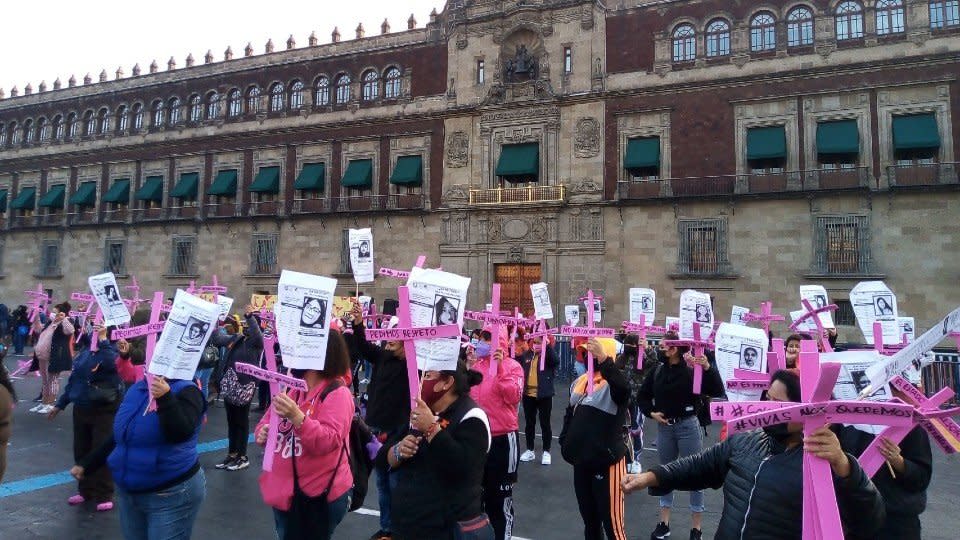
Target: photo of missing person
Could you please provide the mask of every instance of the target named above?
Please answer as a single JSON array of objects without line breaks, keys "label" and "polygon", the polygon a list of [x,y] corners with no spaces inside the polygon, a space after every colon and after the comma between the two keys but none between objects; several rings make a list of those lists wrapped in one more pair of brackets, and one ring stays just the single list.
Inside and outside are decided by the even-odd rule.
[{"label": "photo of missing person", "polygon": [[649,312],[653,311],[653,299],[649,296],[641,296],[641,310],[644,312]]},{"label": "photo of missing person", "polygon": [[759,349],[752,345],[743,344],[741,348],[739,367],[742,369],[756,370],[760,367]]},{"label": "photo of missing person", "polygon": [[358,245],[357,252],[357,259],[362,261],[370,258],[371,256],[370,242],[367,240],[361,240]]},{"label": "photo of missing person", "polygon": [[858,370],[856,371],[851,371],[851,378],[855,388],[858,394],[862,391],[869,386],[869,380],[864,370]]},{"label": "photo of missing person", "polygon": [[203,342],[210,324],[192,317],[191,316],[188,320],[183,333],[180,339],[181,343],[188,346],[200,346]]},{"label": "photo of missing person", "polygon": [[459,313],[459,301],[452,300],[443,295],[436,295],[434,309],[433,325],[438,326],[444,325],[457,324]]},{"label": "photo of missing person", "polygon": [[695,321],[702,323],[711,323],[711,315],[710,306],[707,304],[697,304],[695,310]]},{"label": "photo of missing person", "polygon": [[109,303],[118,303],[121,301],[116,287],[111,284],[107,284],[103,290],[103,294]]},{"label": "photo of missing person", "polygon": [[913,325],[908,321],[905,321],[900,324],[901,329],[902,333],[912,334],[914,331]]},{"label": "photo of missing person", "polygon": [[303,305],[301,311],[300,326],[306,328],[325,328],[327,311],[327,301],[314,297],[304,297]]},{"label": "photo of missing person", "polygon": [[818,309],[823,308],[827,305],[826,295],[815,295],[813,298],[813,303],[814,307]]},{"label": "photo of missing person", "polygon": [[877,316],[893,316],[892,297],[888,296],[876,296],[874,299],[874,314]]}]

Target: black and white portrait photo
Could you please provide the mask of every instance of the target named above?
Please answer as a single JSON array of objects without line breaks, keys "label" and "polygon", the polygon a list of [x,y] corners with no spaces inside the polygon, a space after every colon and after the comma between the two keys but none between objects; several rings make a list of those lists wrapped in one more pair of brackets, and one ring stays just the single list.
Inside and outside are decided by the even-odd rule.
[{"label": "black and white portrait photo", "polygon": [[759,356],[760,352],[759,348],[752,345],[743,344],[741,348],[739,366],[741,369],[756,370],[760,367],[760,360]]},{"label": "black and white portrait photo", "polygon": [[433,324],[438,326],[443,325],[457,324],[459,313],[459,301],[455,299],[451,299],[443,295],[436,295],[435,299]]},{"label": "black and white portrait photo", "polygon": [[641,296],[641,310],[646,313],[653,312],[653,298],[649,296]]},{"label": "black and white portrait photo", "polygon": [[182,344],[190,346],[200,346],[203,342],[205,336],[209,327],[209,323],[204,322],[191,316],[188,320],[180,340]]},{"label": "black and white portrait photo", "polygon": [[827,299],[825,295],[815,295],[813,298],[813,308],[820,309],[826,307],[827,303]]},{"label": "black and white portrait photo", "polygon": [[892,296],[874,296],[874,314],[877,316],[892,316],[894,313]]},{"label": "black and white portrait photo", "polygon": [[712,318],[711,315],[711,309],[710,305],[706,304],[697,304],[695,312],[695,320],[700,323],[710,323]]},{"label": "black and white portrait photo", "polygon": [[304,298],[301,314],[300,322],[300,326],[306,328],[313,328],[320,329],[325,328],[326,324],[327,308],[327,301],[319,298],[309,296]]},{"label": "black and white portrait photo", "polygon": [[358,244],[357,253],[357,257],[358,261],[364,261],[368,260],[371,256],[371,252],[370,243],[368,240],[360,240]]},{"label": "black and white portrait photo", "polygon": [[107,301],[111,303],[119,303],[121,300],[118,293],[116,286],[112,284],[105,285],[103,290],[103,294]]}]

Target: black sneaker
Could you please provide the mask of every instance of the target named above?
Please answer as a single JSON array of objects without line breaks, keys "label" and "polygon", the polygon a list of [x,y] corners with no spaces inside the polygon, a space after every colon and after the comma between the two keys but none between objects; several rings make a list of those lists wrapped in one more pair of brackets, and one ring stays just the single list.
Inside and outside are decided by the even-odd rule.
[{"label": "black sneaker", "polygon": [[392,540],[392,533],[380,530],[375,533],[369,537],[369,540]]},{"label": "black sneaker", "polygon": [[690,540],[702,540],[702,531],[699,529],[691,529],[690,536]]},{"label": "black sneaker", "polygon": [[249,459],[245,456],[240,456],[231,463],[226,466],[226,469],[230,471],[236,471],[245,469],[250,466]]},{"label": "black sneaker", "polygon": [[670,538],[671,534],[669,526],[663,522],[659,522],[657,526],[653,532],[650,536],[651,540],[664,540]]},{"label": "black sneaker", "polygon": [[223,461],[215,465],[215,469],[225,469],[234,462],[237,458],[237,456],[232,456],[228,455]]},{"label": "black sneaker", "polygon": [[33,400],[31,401],[36,402],[42,402],[43,400],[42,394],[40,395],[39,395]]}]

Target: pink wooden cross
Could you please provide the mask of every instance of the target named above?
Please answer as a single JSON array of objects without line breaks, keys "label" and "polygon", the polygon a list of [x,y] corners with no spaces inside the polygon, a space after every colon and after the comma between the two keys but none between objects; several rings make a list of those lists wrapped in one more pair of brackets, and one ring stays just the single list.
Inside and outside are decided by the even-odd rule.
[{"label": "pink wooden cross", "polygon": [[[151,302],[151,310],[148,323],[141,326],[114,330],[110,339],[131,338],[147,335],[145,354],[145,374],[148,388],[152,383],[154,375],[149,372],[149,367],[156,345],[159,334],[163,331],[164,323],[160,322],[161,315],[164,311],[164,295],[162,291],[156,291]],[[145,414],[156,410],[156,401],[151,397]]]},{"label": "pink wooden cross", "polygon": [[[667,330],[665,327],[662,327],[646,324],[646,314],[641,314],[640,319],[638,323],[633,323],[625,320],[622,324],[624,331],[638,335],[641,342],[646,341],[648,332],[661,335],[665,334]],[[642,369],[644,357],[642,351],[638,351],[637,365],[637,369]]]},{"label": "pink wooden cross", "polygon": [[[851,401],[829,401],[840,370],[840,363],[821,362],[815,342],[806,340],[801,343],[800,363],[801,403],[779,402],[774,401],[717,403],[711,405],[711,418],[727,422],[728,435],[783,423],[803,423],[805,438],[827,423],[868,424],[906,427],[913,424],[913,407],[902,403]],[[803,538],[814,540],[843,540],[843,533],[833,483],[832,471],[829,462],[808,453],[803,454]]]},{"label": "pink wooden cross", "polygon": [[227,287],[220,285],[216,274],[212,276],[212,285],[205,285],[200,287],[199,290],[200,293],[213,293],[214,300],[213,303],[219,303],[219,294],[224,294],[228,291]]},{"label": "pink wooden cross", "polygon": [[497,371],[497,365],[493,355],[500,350],[500,338],[502,326],[515,325],[519,322],[516,317],[500,315],[500,299],[501,285],[495,282],[492,287],[491,309],[487,311],[475,312],[477,311],[464,311],[464,319],[486,323],[485,324],[491,326],[491,341],[492,345],[490,361],[488,371],[489,375],[494,376]]},{"label": "pink wooden cross", "polygon": [[547,346],[550,337],[558,334],[558,329],[553,329],[549,328],[545,320],[539,320],[538,323],[533,332],[529,333],[526,337],[530,339],[539,338],[541,339],[540,352],[540,360],[539,371],[544,371]]},{"label": "pink wooden cross", "polygon": [[[561,327],[561,335],[572,337],[583,337],[594,338],[598,337],[613,338],[616,333],[616,329],[596,327],[594,317],[594,308],[596,299],[592,290],[588,290],[587,296],[580,300],[587,300],[589,308],[587,310],[587,327],[582,327],[565,325]],[[594,390],[594,361],[592,353],[588,351],[587,362],[587,390],[588,394],[592,394]]]},{"label": "pink wooden cross", "polygon": [[198,291],[195,280],[191,280],[185,292],[189,294],[196,294],[199,292]]},{"label": "pink wooden cross", "polygon": [[[401,279],[408,279],[410,272],[388,268],[381,268],[378,272],[379,275]],[[417,259],[415,267],[423,268],[426,260],[426,255],[420,255]]]},{"label": "pink wooden cross", "polygon": [[[692,330],[694,335],[692,340],[664,340],[662,343],[668,347],[690,347],[694,357],[699,357],[704,355],[705,350],[710,349],[714,349],[714,343],[708,339],[704,340],[701,337],[701,325],[698,323],[693,323]],[[693,364],[693,393],[699,395],[702,390],[703,367],[698,364]]]},{"label": "pink wooden cross", "polygon": [[750,311],[743,316],[743,321],[748,322],[759,322],[763,328],[765,333],[769,336],[770,330],[771,322],[784,322],[786,318],[782,315],[777,315],[772,313],[772,301],[765,301],[760,303],[760,311],[757,315]]},{"label": "pink wooden cross", "polygon": [[413,327],[411,321],[409,291],[408,287],[402,286],[398,288],[399,303],[397,316],[399,321],[398,327],[390,329],[373,329],[365,331],[367,339],[374,340],[403,341],[407,365],[408,382],[410,394],[411,409],[416,408],[416,399],[419,395],[419,380],[415,341],[438,338],[455,337],[460,335],[460,327],[455,324],[432,327]]},{"label": "pink wooden cross", "polygon": [[33,323],[44,307],[46,303],[50,301],[50,296],[44,291],[42,282],[40,282],[35,290],[28,290],[24,292],[28,296],[29,318],[29,322]]},{"label": "pink wooden cross", "polygon": [[124,287],[124,288],[132,292],[132,298],[129,300],[123,300],[131,314],[135,313],[140,304],[146,303],[148,301],[140,297],[141,289],[135,276],[131,278],[132,284]]},{"label": "pink wooden cross", "polygon": [[838,307],[836,304],[830,304],[820,308],[814,308],[808,299],[802,299],[801,302],[805,312],[795,321],[789,326],[790,330],[795,331],[799,327],[801,323],[807,319],[812,319],[817,328],[818,340],[821,347],[824,352],[834,352],[827,338],[827,332],[822,323],[819,316],[821,313],[837,311]]},{"label": "pink wooden cross", "polygon": [[901,342],[897,344],[883,344],[882,324],[878,321],[873,322],[873,338],[875,350],[880,354],[886,356],[890,356],[906,347],[908,344],[907,334],[902,334]]},{"label": "pink wooden cross", "polygon": [[740,369],[734,369],[734,378],[726,381],[726,388],[738,390],[764,390],[768,388],[772,374],[786,367],[784,342],[784,339],[776,338],[772,340],[770,349],[767,354],[767,361],[768,373],[760,373],[755,371]]}]

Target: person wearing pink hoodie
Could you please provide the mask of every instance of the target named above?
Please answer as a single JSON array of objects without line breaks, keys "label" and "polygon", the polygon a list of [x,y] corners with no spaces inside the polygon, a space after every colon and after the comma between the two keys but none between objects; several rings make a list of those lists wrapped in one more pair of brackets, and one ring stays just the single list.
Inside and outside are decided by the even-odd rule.
[{"label": "person wearing pink hoodie", "polygon": [[[330,539],[349,508],[353,482],[349,461],[349,434],[354,413],[353,397],[345,377],[350,371],[349,352],[340,332],[331,332],[328,339],[325,363],[323,370],[291,370],[291,374],[306,381],[308,388],[306,392],[294,390],[274,396],[271,407],[281,418],[272,470],[261,474],[259,481],[263,501],[274,509],[276,531],[279,540]],[[260,421],[255,430],[257,443],[264,446],[268,436],[270,411]]]},{"label": "person wearing pink hoodie", "polygon": [[467,354],[471,369],[484,375],[483,381],[469,391],[472,398],[488,416],[492,437],[483,477],[483,505],[493,527],[496,540],[509,540],[512,536],[512,528],[515,519],[512,501],[513,486],[517,480],[518,450],[518,413],[524,382],[523,368],[516,360],[508,356],[508,340],[505,328],[501,328],[498,337],[499,347],[493,347],[491,328],[484,328],[475,351]]}]

